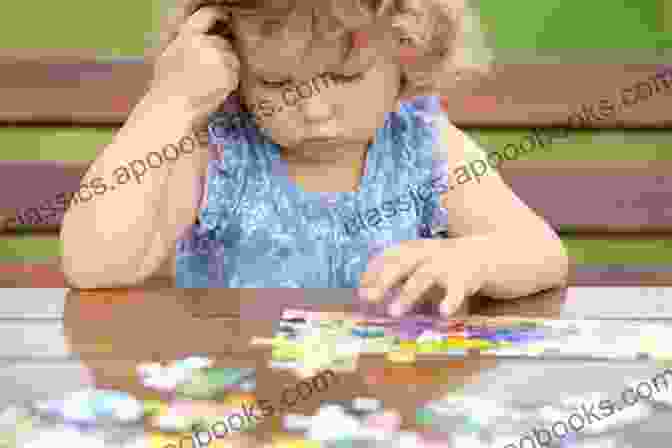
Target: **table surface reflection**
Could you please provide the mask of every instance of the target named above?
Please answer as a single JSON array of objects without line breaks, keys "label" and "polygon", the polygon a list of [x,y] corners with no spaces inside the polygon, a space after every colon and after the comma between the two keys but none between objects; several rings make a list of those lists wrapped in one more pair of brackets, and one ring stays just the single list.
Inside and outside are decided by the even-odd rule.
[{"label": "table surface reflection", "polygon": [[[122,390],[142,399],[157,399],[156,394],[144,388],[136,375],[138,362],[175,360],[196,354],[213,358],[222,367],[255,366],[257,373],[256,398],[276,399],[283,387],[301,380],[293,372],[268,368],[271,348],[249,345],[251,337],[272,337],[275,324],[283,308],[290,306],[332,311],[360,311],[361,305],[352,290],[224,289],[178,289],[145,287],[141,289],[83,291],[54,289],[4,289],[0,315],[0,407],[31,400],[57,397],[81,387],[84,367],[93,373],[96,387]],[[534,402],[561,399],[564,395],[597,392],[621,393],[625,379],[650,378],[662,370],[661,365],[650,361],[624,362],[590,360],[558,361],[535,359],[497,359],[472,356],[462,359],[420,359],[412,366],[392,364],[382,355],[362,355],[355,373],[339,373],[338,382],[325,391],[297,404],[292,413],[314,414],[323,400],[344,401],[363,396],[373,396],[381,400],[386,408],[398,409],[402,415],[404,429],[419,430],[414,424],[416,409],[427,401],[439,399],[455,389],[493,399]],[[460,312],[484,315],[516,315],[556,318],[607,318],[668,319],[672,316],[672,287],[590,287],[553,290],[509,302],[472,297]],[[672,414],[662,410],[642,423],[614,432],[620,446],[664,446],[662,437],[668,430],[663,424]],[[432,379],[421,384],[371,384],[365,377],[372,372],[407,375],[432,370]],[[280,418],[264,419],[253,435],[261,440],[280,430]]]}]

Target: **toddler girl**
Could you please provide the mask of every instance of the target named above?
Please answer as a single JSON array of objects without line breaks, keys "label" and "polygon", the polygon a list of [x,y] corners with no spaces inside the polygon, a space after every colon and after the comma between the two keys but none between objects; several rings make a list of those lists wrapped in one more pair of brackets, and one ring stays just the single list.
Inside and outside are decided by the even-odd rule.
[{"label": "toddler girl", "polygon": [[149,278],[175,250],[177,287],[292,288],[360,288],[363,298],[377,303],[393,290],[397,297],[388,310],[396,316],[405,312],[432,287],[441,287],[445,296],[440,309],[450,315],[467,296],[477,293],[509,299],[565,283],[567,260],[562,244],[550,227],[517,198],[494,169],[479,174],[474,184],[469,165],[493,160],[447,119],[437,95],[487,72],[489,56],[478,62],[476,20],[464,0],[268,0],[229,2],[183,0],[157,57],[152,84],[119,133],[84,176],[112,177],[114,167],[170,144],[178,156],[148,174],[142,182],[69,209],[63,225],[64,270],[72,283],[84,288],[135,284]]}]

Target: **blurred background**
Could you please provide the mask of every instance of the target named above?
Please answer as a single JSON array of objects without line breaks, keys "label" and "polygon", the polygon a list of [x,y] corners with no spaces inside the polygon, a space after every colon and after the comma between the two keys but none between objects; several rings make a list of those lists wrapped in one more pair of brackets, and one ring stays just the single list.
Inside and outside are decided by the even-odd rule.
[{"label": "blurred background", "polygon": [[[79,176],[112,137],[142,93],[149,70],[142,62],[146,46],[153,41],[166,0],[117,0],[109,2],[72,0],[65,2],[5,2],[0,19],[0,235],[0,286],[57,286],[63,282],[57,267],[60,248],[58,237],[59,216],[44,223],[6,223],[18,211],[36,207],[63,192],[76,190]],[[509,143],[516,144],[534,128],[548,129],[565,124],[569,113],[605,98],[618,103],[620,89],[650,80],[653,75],[672,66],[672,0],[512,0],[480,0],[471,2],[479,11],[487,42],[493,49],[497,68],[491,81],[472,89],[446,93],[444,103],[452,120],[490,150],[499,150]],[[672,270],[672,72],[666,72],[669,86],[587,129],[573,129],[567,139],[555,141],[551,150],[534,152],[501,168],[504,176],[519,195],[558,229],[579,272],[591,273],[635,270],[655,274]]]}]

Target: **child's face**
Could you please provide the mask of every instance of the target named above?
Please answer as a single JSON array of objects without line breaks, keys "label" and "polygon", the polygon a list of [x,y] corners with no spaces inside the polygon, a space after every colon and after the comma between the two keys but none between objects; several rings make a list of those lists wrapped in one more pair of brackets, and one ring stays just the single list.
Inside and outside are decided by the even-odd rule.
[{"label": "child's face", "polygon": [[[386,113],[395,109],[400,89],[401,72],[389,39],[375,39],[375,35],[382,37],[380,31],[371,30],[373,44],[377,50],[370,49],[365,56],[357,59],[346,68],[343,64],[343,56],[349,48],[349,39],[314,42],[289,37],[282,42],[260,37],[259,27],[263,25],[248,18],[237,18],[233,23],[242,64],[241,73],[241,92],[248,109],[256,115],[258,124],[275,143],[292,151],[306,152],[317,158],[327,157],[334,148],[370,142],[378,128],[383,126]],[[311,142],[310,139],[335,138],[328,142]],[[289,32],[301,34],[301,29]]]}]

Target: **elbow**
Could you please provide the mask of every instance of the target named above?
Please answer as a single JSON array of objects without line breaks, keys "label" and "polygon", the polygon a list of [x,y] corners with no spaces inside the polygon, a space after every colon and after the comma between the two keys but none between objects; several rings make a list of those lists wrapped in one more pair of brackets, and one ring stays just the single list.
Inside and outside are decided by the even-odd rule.
[{"label": "elbow", "polygon": [[62,272],[69,287],[76,289],[91,289],[131,287],[143,282],[143,278],[139,275],[133,276],[122,276],[109,273],[115,271],[112,269],[108,269],[106,265],[102,264],[95,268],[88,265],[73,261],[73,259],[64,255],[61,259],[61,266]]},{"label": "elbow", "polygon": [[145,279],[144,273],[140,270],[129,271],[127,264],[121,265],[113,265],[101,258],[91,256],[91,250],[84,250],[67,244],[65,240],[61,239],[62,246],[61,267],[62,272],[69,287],[76,289],[91,289],[131,287],[142,283]]},{"label": "elbow", "polygon": [[146,280],[149,275],[146,269],[137,269],[130,257],[121,253],[106,258],[105,255],[111,255],[115,251],[109,252],[112,248],[102,248],[94,242],[88,242],[79,235],[64,222],[61,231],[60,237],[62,252],[60,263],[62,272],[68,285],[74,289],[120,288],[136,286]]},{"label": "elbow", "polygon": [[64,249],[60,261],[61,270],[69,287],[76,289],[90,289],[101,288],[100,283],[96,281],[81,268],[71,254],[66,251],[65,246],[62,239],[61,242],[62,246]]},{"label": "elbow", "polygon": [[100,271],[94,271],[90,269],[81,269],[73,268],[71,263],[62,260],[62,271],[68,286],[74,289],[96,289],[119,288],[124,288],[136,286],[142,283],[146,279],[141,275],[130,276],[110,276],[109,274],[101,275],[106,270],[104,265]]},{"label": "elbow", "polygon": [[62,271],[68,286],[74,289],[93,289],[104,288],[105,285],[83,272],[75,270],[66,262],[62,261],[61,265],[62,267]]}]

